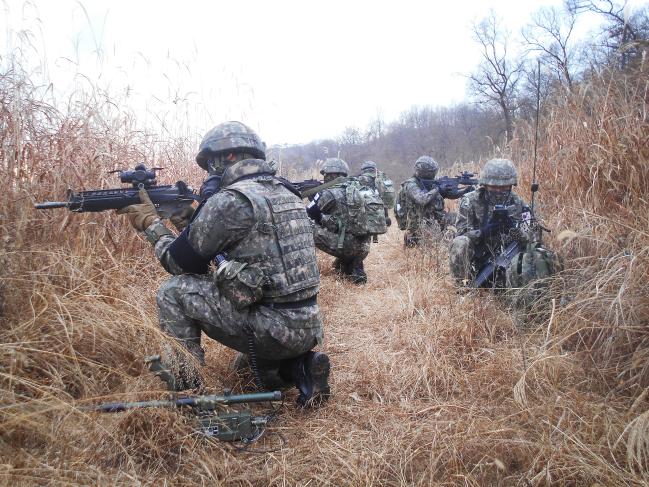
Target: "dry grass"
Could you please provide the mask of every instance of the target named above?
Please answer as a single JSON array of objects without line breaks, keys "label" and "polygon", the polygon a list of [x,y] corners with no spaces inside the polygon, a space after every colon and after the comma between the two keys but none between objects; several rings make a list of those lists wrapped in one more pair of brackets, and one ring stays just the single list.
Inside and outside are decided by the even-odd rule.
[{"label": "dry grass", "polygon": [[[143,160],[170,166],[167,181],[188,175],[192,153],[188,141],[160,142],[137,131],[132,120],[115,115],[94,98],[64,114],[39,102],[26,78],[9,73],[0,77],[2,177],[0,239],[0,321],[0,485],[226,484],[263,485],[462,485],[641,484],[648,480],[647,356],[648,190],[646,99],[642,81],[595,80],[579,95],[547,108],[539,172],[543,183],[542,210],[554,232],[570,228],[572,239],[550,242],[565,253],[567,268],[555,285],[565,293],[538,304],[539,317],[524,334],[500,301],[485,293],[456,295],[448,278],[444,245],[403,253],[400,232],[393,228],[373,249],[368,260],[369,285],[359,288],[334,278],[328,256],[320,257],[323,275],[320,299],[326,323],[326,350],[332,358],[334,396],[326,408],[303,413],[287,403],[274,427],[289,440],[282,451],[261,455],[235,453],[224,444],[207,441],[193,434],[190,419],[174,411],[148,410],[109,415],[83,413],[77,405],[106,398],[159,397],[160,383],[143,370],[142,357],[159,349],[162,339],[156,325],[154,291],[165,277],[148,244],[112,214],[72,215],[59,211],[36,213],[31,202],[62,195],[69,184],[77,188],[114,185],[104,171]],[[227,369],[234,352],[209,341],[206,374],[213,389],[243,387]],[[523,126],[513,151],[528,181],[531,142]]]}]

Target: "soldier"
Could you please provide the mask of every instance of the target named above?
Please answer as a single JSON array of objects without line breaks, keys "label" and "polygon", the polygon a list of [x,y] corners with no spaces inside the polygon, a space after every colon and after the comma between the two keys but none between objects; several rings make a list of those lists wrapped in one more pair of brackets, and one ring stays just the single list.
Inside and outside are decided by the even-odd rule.
[{"label": "soldier", "polygon": [[362,185],[377,190],[384,204],[386,226],[391,226],[391,221],[388,210],[394,206],[395,198],[394,189],[392,181],[386,176],[384,172],[378,170],[376,163],[372,161],[365,161],[361,166],[361,173],[358,178]]},{"label": "soldier", "polygon": [[438,163],[430,156],[420,156],[414,164],[414,175],[402,183],[397,200],[396,213],[398,217],[400,229],[405,230],[404,241],[406,248],[420,245],[431,239],[437,225],[442,232],[446,226],[444,207],[444,201],[437,188],[430,183],[436,178],[439,167]]},{"label": "soldier", "polygon": [[[512,187],[517,184],[517,172],[512,162],[506,159],[491,159],[485,164],[480,175],[478,190],[469,193],[462,198],[456,222],[457,235],[452,242],[449,253],[451,273],[458,283],[464,283],[472,279],[488,258],[498,252],[510,230],[497,223],[493,223],[491,219],[495,205],[506,205],[509,216],[515,221],[529,221],[531,217],[530,209],[522,199],[512,191]],[[525,242],[528,237],[518,230],[518,240]]]},{"label": "soldier", "polygon": [[359,175],[359,179],[362,184],[378,191],[384,204],[386,210],[385,214],[388,219],[387,225],[390,226],[391,222],[389,221],[388,210],[394,208],[395,198],[395,192],[392,180],[388,178],[386,174],[382,171],[379,171],[375,162],[371,161],[365,161],[361,166],[361,174]]},{"label": "soldier", "polygon": [[[328,383],[330,364],[326,354],[311,350],[322,341],[323,329],[317,299],[319,277],[311,226],[299,196],[292,187],[274,176],[275,171],[265,160],[265,145],[251,129],[239,122],[227,122],[216,126],[206,134],[200,145],[196,163],[210,174],[201,188],[202,201],[189,222],[174,221],[185,227],[177,238],[160,220],[145,191],[140,192],[142,203],[124,209],[134,227],[146,235],[163,267],[173,276],[161,286],[157,298],[160,326],[164,331],[175,338],[204,366],[204,353],[201,343],[201,333],[248,356],[238,356],[239,365],[247,358],[258,380],[268,388],[295,386],[300,390],[298,404],[307,405],[326,399],[330,391]],[[201,387],[201,377],[193,363],[168,352],[162,361],[174,374],[173,389],[180,390]],[[218,271],[211,270],[210,265],[216,258],[219,263]]]},{"label": "soldier", "polygon": [[[336,257],[333,267],[356,284],[364,284],[368,281],[363,262],[370,250],[370,241],[373,234],[365,228],[360,228],[360,218],[351,218],[350,209],[351,205],[358,204],[357,210],[364,210],[364,198],[361,194],[363,188],[359,182],[353,178],[348,178],[345,182],[326,189],[318,193],[307,207],[307,214],[315,221],[314,232],[314,237],[316,248]],[[346,178],[350,169],[344,160],[337,158],[327,158],[321,171],[324,176],[325,183],[342,176]],[[375,203],[380,206],[380,216],[382,220],[382,230],[375,230],[374,233],[385,233],[385,225],[383,205],[377,191],[367,188],[373,195]]]}]

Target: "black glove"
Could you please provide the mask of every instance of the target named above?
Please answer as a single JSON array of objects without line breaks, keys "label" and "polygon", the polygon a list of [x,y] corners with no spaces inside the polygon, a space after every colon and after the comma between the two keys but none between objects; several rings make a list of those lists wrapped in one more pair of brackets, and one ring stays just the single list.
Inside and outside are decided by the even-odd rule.
[{"label": "black glove", "polygon": [[389,227],[390,227],[392,222],[391,221],[390,217],[385,216],[387,217],[385,217],[386,226]]},{"label": "black glove", "polygon": [[214,194],[219,191],[222,177],[221,175],[211,175],[204,181],[199,191],[199,197],[201,202],[204,201]]}]

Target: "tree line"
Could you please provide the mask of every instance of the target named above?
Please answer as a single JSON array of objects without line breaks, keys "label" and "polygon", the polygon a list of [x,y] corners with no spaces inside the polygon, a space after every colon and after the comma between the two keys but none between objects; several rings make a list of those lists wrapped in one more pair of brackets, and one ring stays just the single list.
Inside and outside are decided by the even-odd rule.
[{"label": "tree line", "polygon": [[[578,90],[586,89],[589,78],[604,71],[634,72],[645,63],[649,47],[649,5],[631,9],[627,0],[565,0],[561,6],[543,7],[535,12],[528,23],[515,35],[505,28],[501,18],[493,11],[472,25],[473,38],[481,53],[481,61],[472,72],[466,75],[469,101],[447,107],[415,106],[401,113],[396,121],[386,122],[379,115],[364,128],[348,127],[337,137],[294,146],[272,147],[269,155],[282,164],[284,172],[304,173],[313,170],[314,162],[337,155],[349,162],[353,172],[358,171],[363,160],[374,160],[398,182],[410,176],[412,163],[420,155],[427,154],[439,161],[442,167],[461,162],[474,162],[499,153],[506,153],[519,121],[532,122],[536,114],[537,92],[542,106],[549,100],[560,103]],[[575,35],[577,20],[587,16],[598,21],[599,26],[586,41],[577,39]]]}]

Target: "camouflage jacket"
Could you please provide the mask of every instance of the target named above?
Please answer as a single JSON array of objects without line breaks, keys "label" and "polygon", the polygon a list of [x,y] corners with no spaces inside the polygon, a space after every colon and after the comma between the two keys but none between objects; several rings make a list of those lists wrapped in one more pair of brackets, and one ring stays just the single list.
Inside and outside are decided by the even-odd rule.
[{"label": "camouflage jacket", "polygon": [[[465,235],[475,243],[481,242],[490,246],[499,244],[502,237],[501,235],[495,235],[487,239],[487,241],[483,238],[481,229],[487,225],[491,219],[493,213],[494,205],[488,202],[486,192],[483,186],[465,195],[460,202],[456,223],[457,235]],[[506,203],[509,208],[509,216],[515,221],[522,221],[523,213],[530,211],[526,203],[517,195],[512,191]]]},{"label": "camouflage jacket", "polygon": [[411,231],[435,221],[444,229],[445,223],[444,200],[437,189],[427,190],[420,184],[416,177],[413,176],[402,183],[402,191],[404,192],[406,204],[405,214],[406,222],[406,229]]},{"label": "camouflage jacket", "polygon": [[[317,294],[319,278],[316,262],[315,251],[310,223],[300,199],[283,186],[277,184],[272,175],[275,171],[265,160],[246,159],[227,168],[222,179],[222,189],[210,197],[196,210],[191,222],[184,231],[185,245],[189,245],[188,253],[194,252],[200,260],[211,261],[218,254],[225,252],[234,256],[240,261],[258,264],[262,262],[266,276],[289,284],[296,301]],[[156,255],[165,269],[172,274],[182,274],[187,272],[170,250],[183,235],[176,237],[160,221],[156,221],[145,230],[146,237],[154,244]],[[277,239],[256,238],[257,233],[262,237],[269,231],[275,231],[278,235]],[[305,269],[285,269],[288,260]],[[267,211],[259,211],[265,200],[271,208]],[[295,283],[296,277],[304,277],[304,286]],[[281,245],[275,241],[284,237],[290,240]],[[277,275],[279,267],[287,275],[283,278]],[[287,251],[296,251],[299,255],[286,256]],[[265,187],[273,184],[271,190]],[[273,241],[274,248],[268,247]]]}]

